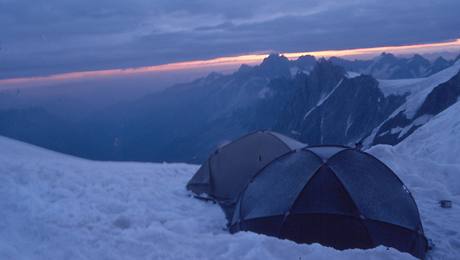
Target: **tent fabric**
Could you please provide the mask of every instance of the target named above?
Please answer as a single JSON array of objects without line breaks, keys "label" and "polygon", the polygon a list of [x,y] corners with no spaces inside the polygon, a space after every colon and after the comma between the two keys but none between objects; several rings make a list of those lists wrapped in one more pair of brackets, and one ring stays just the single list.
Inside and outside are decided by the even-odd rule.
[{"label": "tent fabric", "polygon": [[292,240],[301,243],[319,243],[339,249],[356,248],[369,248],[381,245],[390,246],[423,259],[427,248],[427,241],[425,237],[417,206],[411,194],[407,188],[391,169],[370,154],[352,148],[341,146],[317,146],[291,151],[275,159],[254,175],[252,179],[240,195],[229,227],[231,232],[250,231]]},{"label": "tent fabric", "polygon": [[233,216],[233,212],[238,196],[257,172],[276,158],[293,150],[305,147],[306,145],[283,135],[268,131],[258,131],[242,137],[217,149],[201,167],[188,183],[186,187],[197,196],[210,198],[218,202],[226,214],[228,220]]},{"label": "tent fabric", "polygon": [[192,189],[195,194],[204,196],[208,194],[209,192],[210,175],[209,171],[210,167],[209,164],[209,160],[205,161],[207,162],[204,162],[197,172],[188,183],[187,185],[187,189]]}]

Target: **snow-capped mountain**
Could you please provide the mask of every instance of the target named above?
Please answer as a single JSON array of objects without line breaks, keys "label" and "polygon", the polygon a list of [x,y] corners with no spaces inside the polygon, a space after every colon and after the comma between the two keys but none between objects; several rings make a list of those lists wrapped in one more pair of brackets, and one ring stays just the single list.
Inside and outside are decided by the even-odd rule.
[{"label": "snow-capped mountain", "polygon": [[[393,61],[414,68],[426,63],[424,57],[400,58],[386,53],[371,61],[351,61],[334,58],[327,60],[307,56],[291,61],[280,55],[274,53],[257,66],[242,65],[239,70],[231,74],[212,73],[207,76],[185,84],[180,84],[131,102],[116,104],[76,122],[50,115],[45,109],[0,110],[0,134],[39,145],[51,149],[92,159],[106,160],[153,161],[178,161],[200,163],[218,146],[245,133],[261,129],[269,129],[278,131],[312,145],[326,143],[351,144],[364,139],[368,145],[382,143],[397,144],[433,116],[453,104],[457,98],[458,80],[454,79],[460,68],[459,62],[426,78],[384,80],[352,71],[363,71],[371,67],[376,71],[385,68],[389,72],[394,66],[385,66]],[[441,58],[431,64],[436,64],[436,71],[452,63]]]},{"label": "snow-capped mountain", "polygon": [[378,87],[378,82],[372,77],[363,75],[349,78],[342,68],[327,61],[322,61],[315,67],[302,87],[296,88],[291,100],[284,105],[284,111],[279,117],[275,130],[280,131],[286,134],[294,135],[302,141],[309,144],[340,143],[340,144],[353,143],[363,138],[384,120],[398,106],[402,103],[403,98],[396,96],[385,96]]},{"label": "snow-capped mountain", "polygon": [[449,67],[454,63],[457,61],[455,60],[449,61],[442,57],[439,57],[435,60],[434,60],[430,67],[428,69],[424,76],[429,76],[441,71]]},{"label": "snow-capped mountain", "polygon": [[[362,75],[350,75],[343,68],[325,60],[319,60],[311,71],[307,74],[301,73],[290,79],[286,77],[271,79],[262,98],[256,99],[254,103],[239,109],[224,120],[229,125],[239,125],[248,131],[263,128],[269,128],[291,136],[311,145],[333,143],[346,144],[351,145],[358,141],[366,139],[367,144],[387,143],[394,144],[400,142],[417,128],[425,123],[432,117],[455,103],[459,95],[460,84],[459,79],[460,62],[458,62],[446,69],[425,78],[398,80],[377,80],[370,76]],[[413,60],[421,59],[415,55]],[[404,120],[400,120],[404,114]]]},{"label": "snow-capped mountain", "polygon": [[405,96],[405,102],[398,108],[378,127],[373,132],[367,139],[367,143],[378,144],[376,143],[396,144],[411,134],[415,130],[433,117],[458,101],[460,94],[460,62],[456,62],[454,65],[427,78],[412,80],[398,80],[380,81],[380,87],[386,95],[401,95]]},{"label": "snow-capped mountain", "polygon": [[349,71],[370,75],[378,79],[402,79],[426,77],[430,76],[449,67],[455,63],[455,60],[447,60],[442,57],[438,57],[435,61],[431,61],[418,54],[408,58],[402,57],[398,57],[390,53],[382,53],[381,55],[371,60],[356,60],[352,61],[334,57],[330,59],[333,63],[344,67]]}]

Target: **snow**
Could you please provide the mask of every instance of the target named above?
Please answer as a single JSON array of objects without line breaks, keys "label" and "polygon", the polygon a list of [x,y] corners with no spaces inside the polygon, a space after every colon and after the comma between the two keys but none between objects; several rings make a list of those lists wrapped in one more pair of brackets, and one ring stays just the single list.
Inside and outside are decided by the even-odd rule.
[{"label": "snow", "polygon": [[[247,232],[242,232],[232,235],[225,231],[225,217],[217,205],[191,198],[184,187],[186,183],[198,168],[196,165],[90,161],[57,153],[6,138],[0,136],[0,259],[308,259],[413,259],[410,255],[383,247],[367,250],[350,250],[340,251],[317,244],[301,245],[288,241]],[[416,118],[414,124],[424,124],[397,146],[381,145],[373,147],[368,151],[387,164],[402,180],[412,193],[418,205],[426,236],[434,242],[435,248],[428,255],[428,259],[458,259],[460,255],[460,115],[460,101],[436,116]],[[452,200],[453,207],[449,209],[440,208],[439,200]]]},{"label": "snow", "polygon": [[[460,255],[460,159],[460,116],[460,102],[456,104],[439,114],[426,124],[422,126],[407,138],[395,147],[387,145],[379,145],[367,150],[383,161],[394,170],[411,191],[418,205],[425,230],[426,236],[434,241],[435,247],[430,253],[428,258],[437,259],[458,259]],[[453,207],[449,209],[440,208],[439,201],[445,199],[453,201]]]},{"label": "snow", "polygon": [[385,64],[380,68],[376,68],[376,64],[380,62],[379,59],[377,59],[365,70],[365,74],[372,75],[378,79],[379,78],[389,78],[395,70],[399,69],[399,66],[391,67],[390,68],[390,64]]},{"label": "snow", "polygon": [[387,97],[391,95],[403,95],[407,93],[411,93],[413,89],[412,89],[414,85],[427,79],[425,78],[415,78],[413,79],[398,79],[382,80],[378,80],[379,84],[379,88],[382,90],[383,94]]},{"label": "snow", "polygon": [[379,80],[379,87],[385,95],[399,95],[408,94],[406,101],[402,106],[395,110],[391,117],[397,115],[400,111],[404,111],[408,118],[411,119],[415,114],[418,109],[432,90],[439,85],[453,78],[460,70],[460,61],[457,61],[455,64],[448,68],[430,76],[430,77],[420,79],[398,80]]},{"label": "snow", "polygon": [[[381,89],[385,96],[394,95],[407,95],[406,102],[394,111],[388,118],[388,119],[375,128],[369,136],[364,139],[363,143],[367,148],[371,145],[381,127],[390,119],[396,117],[402,110],[408,119],[412,119],[431,91],[436,87],[454,77],[458,73],[460,72],[460,60],[455,63],[455,64],[448,68],[426,78],[395,80],[379,80],[379,88]],[[430,117],[416,118],[413,123],[403,128],[392,129],[392,132],[400,131],[399,138],[409,131],[414,125],[420,125],[428,122],[432,118]]]},{"label": "snow", "polygon": [[275,136],[290,147],[290,149],[297,150],[295,149],[300,149],[306,147],[307,145],[294,139],[288,137],[278,133],[274,132],[269,132],[270,134]]},{"label": "snow", "polygon": [[320,99],[316,106],[318,107],[322,105],[336,90],[340,87],[343,81],[343,79],[341,79],[337,84],[327,95]]},{"label": "snow", "polygon": [[313,107],[306,112],[303,118],[304,121],[317,107],[318,106],[315,106]]},{"label": "snow", "polygon": [[311,71],[313,68],[313,66],[309,66],[305,68],[302,69],[297,66],[293,66],[295,67],[290,67],[290,73],[291,77],[295,77],[298,74],[302,74],[309,75]]},{"label": "snow", "polygon": [[413,259],[407,254],[383,247],[367,250],[350,250],[340,251],[317,244],[301,245],[288,241],[247,232],[242,232],[232,235],[223,229],[225,225],[225,217],[217,205],[191,198],[184,187],[198,167],[194,165],[180,164],[164,164],[120,162],[100,162],[81,159],[52,152],[0,136],[0,259],[180,259],[384,259]]},{"label": "snow", "polygon": [[[398,145],[397,150],[406,154],[411,154],[415,156],[425,157],[430,160],[440,163],[449,164],[460,164],[460,102],[456,103],[436,116],[429,123],[424,125],[418,129],[403,142],[407,145]],[[424,140],[421,143],[420,140]]]},{"label": "snow", "polygon": [[[380,159],[396,172],[412,193],[418,205],[426,236],[433,241],[435,245],[434,250],[428,252],[428,259],[457,259],[460,255],[460,182],[459,183],[460,164],[442,164],[435,162],[426,157],[418,157],[408,154],[403,154],[393,147],[388,145],[379,145],[372,148],[368,151]],[[453,201],[453,207],[449,209],[440,208],[439,201],[445,199]]]},{"label": "snow", "polygon": [[399,133],[397,138],[401,138],[405,135],[415,126],[417,127],[426,123],[434,116],[430,115],[422,115],[417,118],[411,123],[408,125],[404,127],[396,127],[391,129],[391,130],[383,132],[384,133],[379,134],[379,136],[383,136],[389,133],[393,135],[394,134]]},{"label": "snow", "polygon": [[272,94],[270,88],[266,87],[263,88],[258,92],[257,97],[260,99],[264,99],[268,97]]},{"label": "snow", "polygon": [[345,136],[348,136],[348,132],[353,123],[353,121],[351,117],[351,113],[350,115],[348,115],[346,123],[345,134]]},{"label": "snow", "polygon": [[322,97],[321,98],[314,107],[313,107],[307,111],[303,118],[305,120],[315,109],[319,107],[335,92],[341,85],[343,81],[343,79],[341,79],[331,91]]},{"label": "snow", "polygon": [[355,78],[359,76],[361,76],[361,74],[356,72],[351,71],[347,71],[345,76],[349,79]]},{"label": "snow", "polygon": [[291,77],[294,77],[298,72],[299,74],[300,69],[297,67],[291,67],[290,69],[290,73]]}]

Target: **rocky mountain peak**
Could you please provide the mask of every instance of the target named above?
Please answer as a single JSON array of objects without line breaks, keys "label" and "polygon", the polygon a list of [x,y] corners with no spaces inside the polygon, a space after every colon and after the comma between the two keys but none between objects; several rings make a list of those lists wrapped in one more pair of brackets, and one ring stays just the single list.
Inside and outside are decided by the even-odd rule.
[{"label": "rocky mountain peak", "polygon": [[260,65],[256,67],[256,70],[259,76],[270,78],[280,77],[281,76],[290,77],[290,73],[289,68],[290,68],[290,64],[289,60],[284,56],[279,54],[274,53],[276,54],[271,54],[266,58],[263,61]]},{"label": "rocky mountain peak", "polygon": [[418,54],[415,54],[413,57],[408,60],[408,64],[411,65],[421,65],[426,67],[430,66],[430,61],[426,59],[422,56]]},{"label": "rocky mountain peak", "polygon": [[303,55],[305,56],[300,56],[297,60],[293,61],[293,64],[302,70],[308,69],[314,66],[316,62],[316,58],[314,56],[310,55]]},{"label": "rocky mountain peak", "polygon": [[397,60],[397,57],[391,53],[382,52],[375,60],[377,62],[393,62]]},{"label": "rocky mountain peak", "polygon": [[331,77],[336,78],[340,78],[344,77],[345,73],[345,71],[343,67],[336,65],[332,62],[323,58],[320,58],[316,63],[310,75],[313,77],[324,78]]}]

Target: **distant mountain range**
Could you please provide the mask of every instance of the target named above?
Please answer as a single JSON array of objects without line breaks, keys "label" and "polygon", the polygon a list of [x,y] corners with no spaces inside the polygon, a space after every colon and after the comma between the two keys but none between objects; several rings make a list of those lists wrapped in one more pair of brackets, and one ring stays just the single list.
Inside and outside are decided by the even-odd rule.
[{"label": "distant mountain range", "polygon": [[239,70],[229,75],[214,73],[186,84],[181,84],[144,97],[133,102],[119,103],[78,121],[72,121],[49,114],[44,108],[29,108],[0,110],[0,134],[63,152],[94,159],[109,160],[202,162],[213,149],[245,133],[259,129],[269,129],[289,135],[309,144],[353,144],[362,140],[369,146],[379,143],[397,144],[435,115],[457,102],[460,92],[460,61],[439,58],[431,62],[419,55],[408,58],[397,57],[391,54],[384,53],[373,60],[347,60],[339,58],[316,59],[312,56],[305,56],[293,61],[276,54],[270,55],[258,66],[241,66]]},{"label": "distant mountain range", "polygon": [[439,57],[433,61],[428,60],[422,56],[417,54],[409,58],[398,57],[389,53],[382,53],[381,55],[371,60],[354,60],[352,61],[335,57],[328,59],[333,63],[343,67],[347,70],[362,74],[372,75],[374,77],[378,79],[401,79],[426,77],[430,76],[453,65],[460,56],[452,60],[447,60],[442,57]]}]

